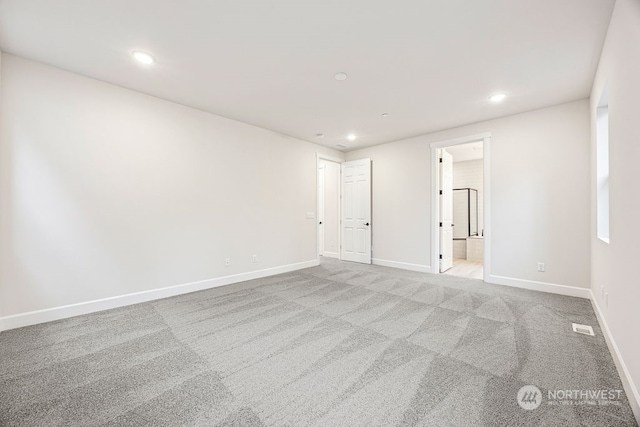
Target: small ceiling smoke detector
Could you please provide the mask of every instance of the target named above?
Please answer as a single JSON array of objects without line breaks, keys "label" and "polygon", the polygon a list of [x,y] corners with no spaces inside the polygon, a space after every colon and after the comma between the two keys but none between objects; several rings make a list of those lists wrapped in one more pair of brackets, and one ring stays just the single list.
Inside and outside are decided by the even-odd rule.
[{"label": "small ceiling smoke detector", "polygon": [[385,113],[387,112],[384,113],[383,112],[381,116],[384,118],[388,117],[389,115],[389,113]]},{"label": "small ceiling smoke detector", "polygon": [[502,102],[506,97],[507,95],[504,93],[498,93],[493,95],[488,99],[492,102],[495,103],[497,103]]},{"label": "small ceiling smoke detector", "polygon": [[347,137],[347,138],[349,141],[353,141],[356,140],[357,136],[354,134],[349,134]]},{"label": "small ceiling smoke detector", "polygon": [[342,72],[339,72],[335,74],[334,77],[336,80],[341,81],[346,80],[348,76],[346,73]]},{"label": "small ceiling smoke detector", "polygon": [[135,60],[136,59],[139,62],[146,65],[150,65],[156,62],[156,60],[154,56],[147,52],[146,52],[139,50],[134,50],[131,54]]},{"label": "small ceiling smoke detector", "polygon": [[316,136],[318,138],[324,138],[324,134],[322,133],[317,133]]},{"label": "small ceiling smoke detector", "polygon": [[347,146],[343,144],[336,144],[335,146],[338,148],[343,149],[347,148]]}]

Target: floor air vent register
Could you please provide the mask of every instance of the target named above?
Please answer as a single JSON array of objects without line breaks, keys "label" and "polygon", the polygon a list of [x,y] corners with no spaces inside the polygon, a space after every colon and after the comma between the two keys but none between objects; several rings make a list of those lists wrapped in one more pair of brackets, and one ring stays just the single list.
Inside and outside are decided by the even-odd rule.
[{"label": "floor air vent register", "polygon": [[572,328],[574,333],[575,332],[581,334],[592,336],[594,336],[593,328],[591,326],[572,323]]}]

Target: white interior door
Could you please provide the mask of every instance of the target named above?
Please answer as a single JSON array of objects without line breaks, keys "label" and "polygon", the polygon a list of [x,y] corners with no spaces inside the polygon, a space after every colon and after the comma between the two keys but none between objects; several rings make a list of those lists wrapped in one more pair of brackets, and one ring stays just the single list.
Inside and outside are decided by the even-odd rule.
[{"label": "white interior door", "polygon": [[342,196],[341,231],[342,238],[341,259],[343,260],[371,264],[371,162],[369,158],[355,161],[341,163],[341,192]]},{"label": "white interior door", "polygon": [[318,221],[318,243],[319,247],[318,250],[320,256],[324,256],[325,246],[325,227],[324,223],[325,209],[325,173],[326,169],[324,164],[320,164],[318,171],[318,213],[317,217]]},{"label": "white interior door", "polygon": [[453,164],[452,156],[443,148],[441,151],[439,172],[440,192],[440,202],[439,204],[440,210],[440,272],[444,272],[453,266]]}]

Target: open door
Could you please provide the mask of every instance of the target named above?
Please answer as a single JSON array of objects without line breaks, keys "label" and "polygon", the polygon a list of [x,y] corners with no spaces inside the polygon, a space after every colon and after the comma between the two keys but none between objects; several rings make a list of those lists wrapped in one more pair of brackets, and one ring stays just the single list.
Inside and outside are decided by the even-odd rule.
[{"label": "open door", "polygon": [[453,266],[453,175],[453,157],[444,149],[441,150],[439,167],[440,199],[440,261],[440,271],[441,273],[449,269]]},{"label": "open door", "polygon": [[321,163],[318,168],[318,211],[317,215],[318,223],[318,252],[320,256],[324,256],[325,246],[325,218],[324,220],[325,212],[325,177],[326,167],[324,163]]},{"label": "open door", "polygon": [[355,161],[341,163],[341,192],[342,196],[341,231],[342,237],[341,260],[371,264],[371,162],[369,158]]},{"label": "open door", "polygon": [[318,197],[317,204],[318,210],[317,214],[318,224],[318,255],[325,257],[340,258],[340,225],[341,213],[340,209],[341,163],[341,159],[331,160],[320,158],[318,160]]}]

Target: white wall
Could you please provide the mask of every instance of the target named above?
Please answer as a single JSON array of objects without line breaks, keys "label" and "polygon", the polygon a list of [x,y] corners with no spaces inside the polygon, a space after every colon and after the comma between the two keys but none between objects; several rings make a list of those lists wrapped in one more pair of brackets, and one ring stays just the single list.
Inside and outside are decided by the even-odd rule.
[{"label": "white wall", "polygon": [[324,234],[324,256],[339,257],[339,229],[340,213],[339,208],[340,186],[340,164],[329,160],[319,159],[319,166],[324,168],[324,215],[322,215]]},{"label": "white wall", "polygon": [[[0,150],[0,247],[0,311],[7,316],[270,268],[316,260],[316,219],[306,219],[307,212],[316,210],[316,151],[340,158],[339,152],[6,54],[2,57],[2,84]],[[232,258],[231,266],[224,267],[224,257]],[[251,263],[253,254],[258,255],[258,263]]]},{"label": "white wall", "polygon": [[[583,288],[589,288],[589,197],[589,105],[587,99],[565,104],[355,151],[347,153],[347,160],[370,157],[373,162],[373,259],[430,266],[431,212],[431,176],[430,143],[487,132],[492,134],[490,168],[491,185],[492,257],[490,269],[492,275],[512,279],[524,285],[533,281]],[[537,262],[546,262],[546,273],[537,272]]]},{"label": "white wall", "polygon": [[429,266],[430,218],[430,184],[429,147],[424,137],[418,137],[346,153],[346,161],[368,158],[372,158],[372,216],[371,220],[372,238],[372,259],[424,266]]},{"label": "white wall", "polygon": [[[639,172],[640,154],[640,127],[638,123],[640,91],[640,3],[636,0],[617,0],[591,95],[591,163],[592,167],[591,186],[591,247],[592,289],[595,300],[605,320],[628,374],[636,400],[631,402],[637,417],[640,421],[639,393],[640,381],[640,289],[638,266],[638,255],[640,251],[640,229],[636,225],[640,216],[640,176]],[[609,136],[610,244],[598,239],[596,229],[596,159],[595,130],[597,104],[605,85],[608,85],[609,105]],[[608,294],[608,306],[604,301],[601,292],[603,286]]]}]

